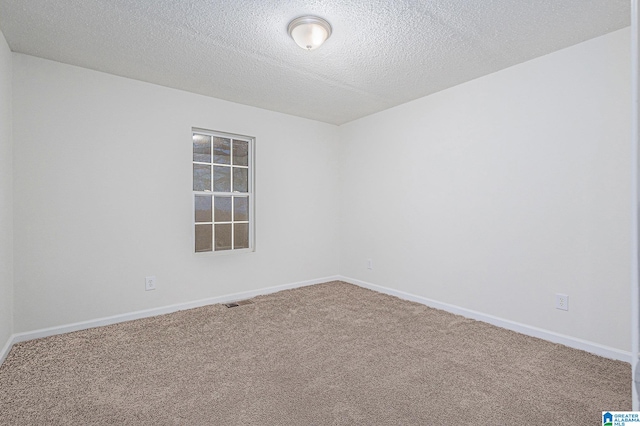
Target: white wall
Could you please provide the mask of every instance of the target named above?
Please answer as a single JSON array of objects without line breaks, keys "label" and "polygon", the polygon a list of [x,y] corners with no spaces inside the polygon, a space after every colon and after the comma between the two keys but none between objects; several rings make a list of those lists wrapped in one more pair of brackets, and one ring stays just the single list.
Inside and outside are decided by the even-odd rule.
[{"label": "white wall", "polygon": [[[338,274],[624,350],[629,350],[629,126],[629,35],[628,28],[339,127],[337,127],[13,53],[14,247],[14,333]],[[257,253],[221,257],[191,254],[191,126],[257,136]],[[554,310],[554,293],[570,294],[570,312]],[[144,293],[144,275],[158,276],[158,290]],[[373,258],[374,270],[366,270],[366,258]],[[12,62],[3,52],[2,66]]]},{"label": "white wall", "polygon": [[[341,275],[620,349],[629,351],[630,285],[630,114],[629,29],[624,29],[342,126],[341,174],[344,185],[341,201]],[[554,293],[569,294],[569,312],[554,309]],[[366,258],[373,258],[374,270],[366,270]]]},{"label": "white wall", "polygon": [[2,32],[0,32],[0,350],[4,347],[13,331],[13,200],[12,177],[12,113],[11,109],[12,89],[11,85],[12,71],[12,62],[11,53]]},{"label": "white wall", "polygon": [[[134,311],[333,275],[338,271],[337,232],[337,180],[335,155],[338,139],[337,127],[23,55],[13,54],[15,221],[15,333]],[[248,254],[218,256],[192,254],[191,126],[256,136],[256,160],[257,252]],[[157,275],[157,291],[144,292],[144,276]]]}]

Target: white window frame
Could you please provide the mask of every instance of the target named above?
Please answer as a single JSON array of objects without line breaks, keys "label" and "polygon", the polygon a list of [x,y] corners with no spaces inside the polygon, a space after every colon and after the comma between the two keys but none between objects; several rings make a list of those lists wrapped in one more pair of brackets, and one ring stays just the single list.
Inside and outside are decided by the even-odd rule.
[{"label": "white window frame", "polygon": [[[231,192],[219,192],[213,191],[214,181],[213,145],[212,150],[211,163],[198,162],[193,160],[193,141],[192,144],[191,180],[192,184],[191,210],[192,224],[192,239],[191,244],[193,253],[199,256],[224,255],[255,252],[255,246],[255,137],[193,127],[191,133],[191,141],[194,134],[200,134],[215,137],[227,138],[232,140],[238,140],[248,142],[248,193],[233,191],[233,171],[232,167],[244,167],[242,166],[233,166],[233,149],[231,145],[230,153],[231,159],[229,167],[231,168],[230,179]],[[232,216],[232,222],[215,222],[215,214],[214,197],[219,196],[229,196],[240,195],[248,197],[249,206],[248,210],[249,240],[249,247],[236,249],[234,248],[223,250],[215,250],[215,224],[232,224],[232,230],[231,234],[232,242],[232,247],[234,238],[233,223],[247,223],[244,221],[234,221]],[[211,166],[211,191],[199,191],[193,190],[193,165],[202,164]],[[197,195],[204,195],[212,197],[212,222],[196,222],[195,217],[195,204]],[[212,229],[212,251],[196,251],[196,224],[201,225],[211,225]]]}]

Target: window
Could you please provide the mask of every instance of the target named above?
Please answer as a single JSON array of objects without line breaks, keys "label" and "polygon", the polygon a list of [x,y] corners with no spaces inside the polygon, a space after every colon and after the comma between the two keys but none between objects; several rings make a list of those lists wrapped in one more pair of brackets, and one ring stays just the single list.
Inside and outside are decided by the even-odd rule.
[{"label": "window", "polygon": [[194,243],[195,252],[226,252],[253,251],[253,204],[253,150],[254,138],[198,129],[192,129],[193,147]]}]

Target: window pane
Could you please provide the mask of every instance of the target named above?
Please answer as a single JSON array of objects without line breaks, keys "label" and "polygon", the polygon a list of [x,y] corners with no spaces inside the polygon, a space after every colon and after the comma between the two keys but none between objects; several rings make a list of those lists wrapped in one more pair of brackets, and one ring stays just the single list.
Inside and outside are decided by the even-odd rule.
[{"label": "window pane", "polygon": [[233,164],[235,165],[248,166],[248,142],[244,141],[234,140],[233,143]]},{"label": "window pane", "polygon": [[240,224],[234,224],[234,249],[245,248],[249,248],[249,224],[238,223]]},{"label": "window pane", "polygon": [[198,164],[193,164],[193,191],[211,191],[211,166]]},{"label": "window pane", "polygon": [[230,192],[230,174],[231,168],[223,166],[214,166],[214,191],[219,192]]},{"label": "window pane", "polygon": [[195,225],[195,252],[201,252],[212,251],[212,225]]},{"label": "window pane", "polygon": [[234,167],[233,170],[233,191],[242,192],[248,192],[248,169],[244,168],[240,168]]},{"label": "window pane", "polygon": [[249,221],[248,211],[249,201],[248,197],[234,197],[234,221]]},{"label": "window pane", "polygon": [[253,230],[250,216],[253,200],[252,187],[253,163],[252,155],[253,140],[247,140],[244,136],[219,134],[210,131],[193,129],[192,134],[193,157],[194,243],[196,252],[227,251],[232,252],[236,249],[246,249],[250,247],[251,240],[249,234]]},{"label": "window pane", "polygon": [[212,222],[212,209],[211,196],[203,196],[195,195],[195,222]]},{"label": "window pane", "polygon": [[212,137],[198,134],[193,134],[193,161],[211,163],[211,138]]},{"label": "window pane", "polygon": [[231,222],[232,220],[231,213],[231,209],[232,197],[220,197],[216,196],[214,201],[215,213],[215,222]]},{"label": "window pane", "polygon": [[230,139],[217,137],[213,137],[214,153],[214,163],[223,164],[230,164],[230,149],[231,143]]},{"label": "window pane", "polygon": [[231,250],[231,234],[232,224],[216,224],[215,227],[215,250]]}]

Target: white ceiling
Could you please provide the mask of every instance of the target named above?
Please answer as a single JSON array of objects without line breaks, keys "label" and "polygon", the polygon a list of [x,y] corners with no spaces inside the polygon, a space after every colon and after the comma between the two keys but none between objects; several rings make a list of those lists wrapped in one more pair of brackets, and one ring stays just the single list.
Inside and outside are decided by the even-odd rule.
[{"label": "white ceiling", "polygon": [[[226,0],[0,0],[0,27],[12,51],[18,52],[249,105],[335,124],[341,124],[444,89],[629,25],[630,0]],[[287,35],[287,25],[294,17],[313,13],[328,20],[333,28],[333,35],[322,47],[311,52],[300,49]]]}]

